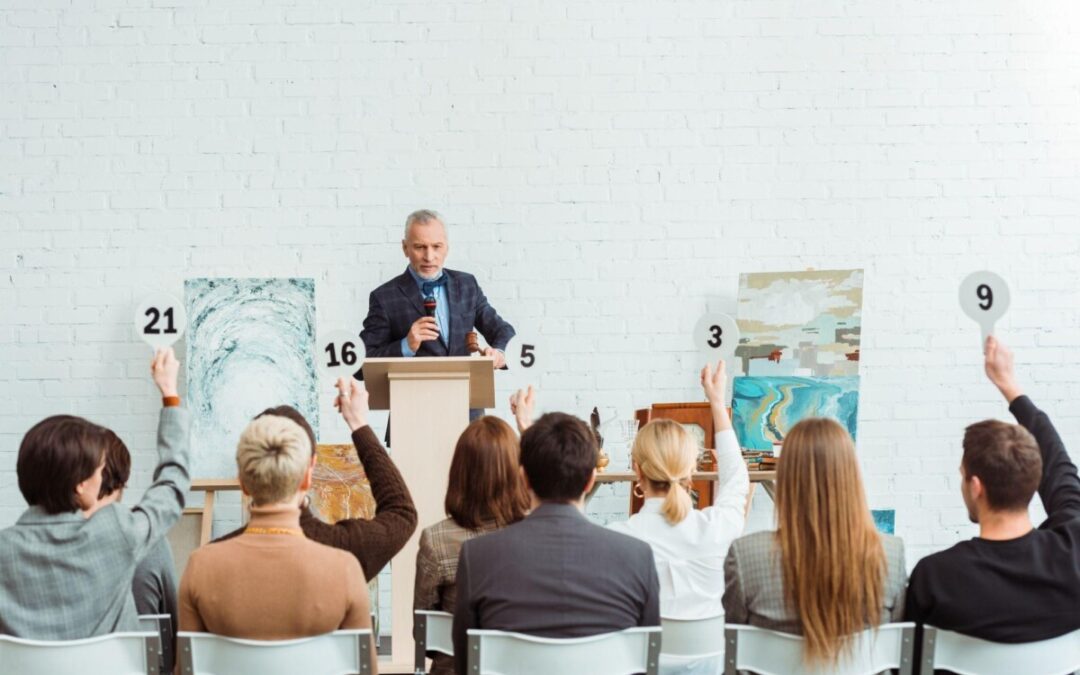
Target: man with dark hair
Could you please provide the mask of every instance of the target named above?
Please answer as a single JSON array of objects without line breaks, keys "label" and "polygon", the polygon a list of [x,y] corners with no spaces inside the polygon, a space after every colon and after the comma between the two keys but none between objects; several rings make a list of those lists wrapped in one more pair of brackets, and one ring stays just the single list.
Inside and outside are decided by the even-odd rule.
[{"label": "man with dark hair", "polygon": [[[168,672],[172,673],[175,663],[175,640],[178,627],[178,581],[171,549],[166,537],[162,537],[150,549],[146,556],[136,568],[132,584],[132,595],[139,615],[153,615],[168,614],[171,621],[172,637],[163,644],[164,663]],[[120,502],[129,479],[131,468],[131,455],[123,441],[112,430],[106,430],[105,463],[97,508]]]},{"label": "man with dark hair", "polygon": [[521,435],[521,462],[523,477],[536,507],[525,519],[496,532],[467,541],[462,547],[457,570],[457,602],[452,629],[457,673],[467,672],[467,630],[476,628],[504,630],[546,637],[564,638],[588,636],[639,626],[659,625],[659,587],[652,551],[647,543],[590,523],[584,515],[584,497],[594,485],[597,443],[590,429],[579,419],[559,412],[543,415]]},{"label": "man with dark hair", "polygon": [[[971,520],[980,526],[979,536],[921,560],[910,575],[904,619],[1002,643],[1032,642],[1057,637],[1080,628],[1080,478],[1048,416],[1023,395],[1015,379],[1012,353],[991,336],[986,343],[985,368],[988,377],[1004,396],[1020,426],[994,421],[983,421],[967,428],[963,444],[961,492]],[[1028,515],[1028,505],[1037,488],[1048,518],[1035,530]]]}]

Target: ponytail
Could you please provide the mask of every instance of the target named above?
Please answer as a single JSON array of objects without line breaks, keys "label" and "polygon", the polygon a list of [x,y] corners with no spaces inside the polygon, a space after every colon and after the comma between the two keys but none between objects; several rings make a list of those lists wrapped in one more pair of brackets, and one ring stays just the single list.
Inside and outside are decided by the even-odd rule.
[{"label": "ponytail", "polygon": [[683,521],[692,509],[692,499],[685,485],[680,481],[673,481],[668,484],[669,488],[661,508],[661,513],[669,524],[675,525]]}]

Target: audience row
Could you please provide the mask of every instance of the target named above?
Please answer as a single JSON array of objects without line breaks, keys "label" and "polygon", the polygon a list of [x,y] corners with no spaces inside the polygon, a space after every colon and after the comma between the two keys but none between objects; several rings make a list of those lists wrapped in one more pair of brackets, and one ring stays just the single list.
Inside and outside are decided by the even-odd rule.
[{"label": "audience row", "polygon": [[[433,674],[464,673],[468,629],[487,628],[551,637],[577,637],[658,624],[661,618],[694,619],[725,615],[727,621],[802,635],[807,665],[826,666],[842,658],[854,632],[903,619],[1008,644],[1046,639],[1080,629],[1080,478],[1049,418],[1019,389],[1010,351],[991,337],[986,343],[985,370],[1019,424],[988,420],[966,428],[960,462],[962,499],[980,535],[919,561],[908,579],[902,539],[877,532],[869,512],[853,441],[841,425],[827,419],[804,419],[787,434],[777,472],[775,530],[744,535],[750,480],[728,414],[724,362],[701,371],[701,385],[713,415],[718,481],[713,505],[695,510],[689,485],[698,457],[697,441],[678,423],[658,419],[639,429],[632,450],[636,494],[645,501],[639,513],[605,528],[586,519],[583,506],[595,483],[597,438],[584,422],[566,413],[548,413],[533,421],[533,389],[516,393],[510,402],[521,437],[498,417],[482,417],[469,424],[454,449],[445,502],[447,518],[421,531],[414,607],[452,612],[455,658],[433,653]],[[157,354],[150,369],[163,398],[154,482],[134,507],[119,502],[130,471],[130,454],[112,431],[73,416],[52,416],[27,431],[18,453],[18,482],[29,507],[15,525],[0,532],[0,633],[42,639],[71,639],[135,629],[136,612],[169,612],[181,630],[272,640],[319,634],[341,628],[371,627],[367,583],[411,538],[418,520],[407,486],[367,421],[367,392],[354,380],[339,380],[335,404],[349,428],[377,504],[376,517],[325,524],[312,513],[307,496],[316,459],[314,434],[304,417],[288,406],[265,410],[247,426],[237,444],[239,482],[252,503],[248,525],[192,553],[177,590],[165,533],[181,516],[188,480],[188,416],[177,395],[178,362],[168,349]],[[660,664],[664,673],[720,673],[720,659],[690,662],[667,659]],[[1029,519],[1028,504],[1037,492],[1048,516],[1037,529]]]}]

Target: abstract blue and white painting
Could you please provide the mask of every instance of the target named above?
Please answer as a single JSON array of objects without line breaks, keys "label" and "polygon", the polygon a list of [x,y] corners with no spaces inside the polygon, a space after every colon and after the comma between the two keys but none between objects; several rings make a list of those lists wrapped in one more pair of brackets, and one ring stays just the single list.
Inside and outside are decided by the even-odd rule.
[{"label": "abstract blue and white painting", "polygon": [[733,425],[742,448],[758,450],[772,449],[773,442],[782,442],[788,431],[800,420],[811,417],[825,417],[834,419],[844,425],[854,440],[857,429],[859,377],[831,377],[827,378],[742,376],[734,378],[733,405]]},{"label": "abstract blue and white painting", "polygon": [[185,301],[188,318],[186,369],[189,407],[193,414],[191,474],[193,478],[227,478],[236,476],[235,451],[239,434],[255,415],[270,407],[289,404],[301,412],[318,434],[317,376],[313,350],[315,339],[315,301],[313,278],[198,278],[185,281]]}]

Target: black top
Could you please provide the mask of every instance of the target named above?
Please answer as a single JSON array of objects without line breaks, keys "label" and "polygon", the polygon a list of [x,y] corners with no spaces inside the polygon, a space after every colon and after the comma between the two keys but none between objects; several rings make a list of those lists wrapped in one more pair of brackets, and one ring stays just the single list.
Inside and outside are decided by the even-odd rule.
[{"label": "black top", "polygon": [[997,541],[974,538],[925,558],[916,565],[910,577],[904,619],[996,642],[1009,643],[1031,642],[1052,638],[1080,629],[1080,478],[1048,416],[1023,395],[1009,405],[1014,417],[1036,438],[1043,458],[1043,474],[1038,491],[1048,517],[1038,528],[1016,539]]}]

